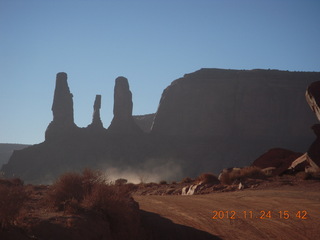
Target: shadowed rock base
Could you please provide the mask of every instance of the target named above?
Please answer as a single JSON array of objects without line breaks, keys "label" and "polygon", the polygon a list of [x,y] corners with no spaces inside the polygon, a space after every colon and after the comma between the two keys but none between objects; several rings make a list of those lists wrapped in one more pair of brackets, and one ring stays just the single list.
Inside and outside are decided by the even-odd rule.
[{"label": "shadowed rock base", "polygon": [[186,226],[173,223],[171,220],[164,218],[157,214],[141,210],[142,220],[142,224],[145,229],[147,233],[147,239],[150,240],[208,240],[219,240],[222,238],[215,236],[203,231]]}]

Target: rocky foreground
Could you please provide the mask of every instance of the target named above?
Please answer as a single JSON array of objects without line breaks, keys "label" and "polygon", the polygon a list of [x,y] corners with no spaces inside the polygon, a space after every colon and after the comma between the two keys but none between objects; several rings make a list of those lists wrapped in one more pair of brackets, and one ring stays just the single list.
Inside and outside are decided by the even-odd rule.
[{"label": "rocky foreground", "polygon": [[[319,178],[306,178],[306,175],[299,174],[295,176],[286,175],[264,179],[247,179],[240,184],[236,182],[230,185],[214,182],[199,182],[199,178],[195,180],[187,178],[178,183],[165,183],[129,184],[113,185],[102,190],[92,190],[90,197],[61,200],[61,195],[54,195],[62,189],[57,187],[57,183],[51,186],[43,185],[21,185],[20,181],[0,180],[0,190],[3,195],[6,186],[10,189],[17,189],[24,194],[25,199],[19,198],[22,206],[12,220],[3,218],[4,209],[8,209],[11,205],[1,206],[2,228],[0,232],[0,239],[78,239],[207,239],[247,239],[249,235],[254,239],[283,239],[297,239],[293,237],[298,235],[300,239],[313,239],[320,230],[316,227],[320,218],[320,183]],[[186,194],[192,186],[197,186],[192,196]],[[248,215],[244,220],[244,211],[254,211],[255,216]],[[225,211],[215,217],[213,211]],[[237,219],[231,218],[231,214],[237,214]],[[271,211],[271,217],[263,215]],[[53,203],[52,196],[59,199]],[[290,213],[290,220],[288,218],[286,210]],[[9,192],[14,195],[14,191]]]}]

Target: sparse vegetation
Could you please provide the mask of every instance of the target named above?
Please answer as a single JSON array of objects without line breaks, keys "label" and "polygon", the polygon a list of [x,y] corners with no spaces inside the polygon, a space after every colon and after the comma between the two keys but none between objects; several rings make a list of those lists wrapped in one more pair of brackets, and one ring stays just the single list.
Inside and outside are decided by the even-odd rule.
[{"label": "sparse vegetation", "polygon": [[216,176],[214,174],[210,173],[204,173],[202,174],[196,179],[200,182],[204,184],[216,184],[220,183],[220,182]]},{"label": "sparse vegetation", "polygon": [[239,181],[244,181],[244,180],[249,178],[254,179],[263,179],[267,178],[267,177],[263,171],[260,168],[251,166],[250,167],[246,167],[238,170],[234,170],[230,172],[228,172],[222,173],[221,177],[220,178],[221,183],[229,185],[233,183],[238,180]]},{"label": "sparse vegetation", "polygon": [[116,239],[126,239],[130,236],[137,236],[140,225],[139,208],[138,204],[131,197],[131,191],[137,187],[133,184],[124,184],[128,181],[125,179],[118,179],[114,185],[108,184],[103,180],[101,173],[87,169],[81,173],[67,173],[63,175],[52,185],[51,190],[48,195],[51,204],[59,210],[67,211],[73,213],[81,211],[91,212],[103,216],[107,219],[113,232],[117,234]]},{"label": "sparse vegetation", "polygon": [[19,215],[20,211],[23,207],[23,203],[27,200],[28,196],[24,189],[23,184],[23,183],[20,179],[16,179],[8,180],[1,179],[0,182],[0,224],[1,229],[3,229],[9,227],[9,226],[14,224],[14,222]]},{"label": "sparse vegetation", "polygon": [[163,180],[162,180],[158,183],[161,185],[166,185],[167,183],[167,181]]},{"label": "sparse vegetation", "polygon": [[310,179],[311,178],[311,174],[304,171],[300,171],[302,172],[299,172],[295,175],[297,179],[304,180]]},{"label": "sparse vegetation", "polygon": [[193,178],[187,177],[183,179],[182,179],[181,183],[191,183],[195,180],[191,179]]},{"label": "sparse vegetation", "polygon": [[127,183],[129,181],[126,179],[120,178],[115,181],[115,185],[123,185]]}]

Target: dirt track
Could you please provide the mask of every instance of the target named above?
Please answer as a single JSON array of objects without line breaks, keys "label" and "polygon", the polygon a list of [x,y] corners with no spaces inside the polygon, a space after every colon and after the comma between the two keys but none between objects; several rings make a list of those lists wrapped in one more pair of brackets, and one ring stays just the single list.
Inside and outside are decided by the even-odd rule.
[{"label": "dirt track", "polygon": [[[319,239],[320,233],[320,188],[319,190],[286,186],[275,190],[247,190],[224,193],[214,193],[206,195],[182,196],[134,196],[144,214],[144,218],[148,228],[155,232],[154,236],[160,233],[164,236],[166,231],[171,231],[169,239],[258,239],[283,239],[287,240],[294,239]],[[220,212],[220,216],[212,211],[224,211],[224,213]],[[283,211],[281,219],[279,211]],[[172,227],[167,227],[170,222]],[[157,240],[162,238],[153,237]],[[228,210],[228,217],[225,215]],[[177,238],[177,235],[181,236],[181,238]],[[213,219],[214,215],[217,219]]]}]

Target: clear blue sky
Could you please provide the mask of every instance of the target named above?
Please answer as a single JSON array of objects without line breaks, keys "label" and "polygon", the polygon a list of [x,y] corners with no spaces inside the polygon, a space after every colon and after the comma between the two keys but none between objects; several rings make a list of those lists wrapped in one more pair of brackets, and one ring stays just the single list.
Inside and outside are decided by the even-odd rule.
[{"label": "clear blue sky", "polygon": [[174,80],[184,75],[202,68],[252,69],[257,68],[266,68],[297,71],[320,71],[320,1],[316,0],[250,0],[192,0],[133,0],[0,0],[0,143],[39,143],[43,141],[45,129],[52,119],[51,109],[56,72],[67,71],[69,86],[74,96],[75,121],[78,126],[85,127],[91,122],[95,94],[102,94],[102,104],[101,115],[104,126],[108,127],[112,118],[114,80],[118,75],[127,77],[133,94],[134,114],[144,114],[156,112],[163,89]]}]

